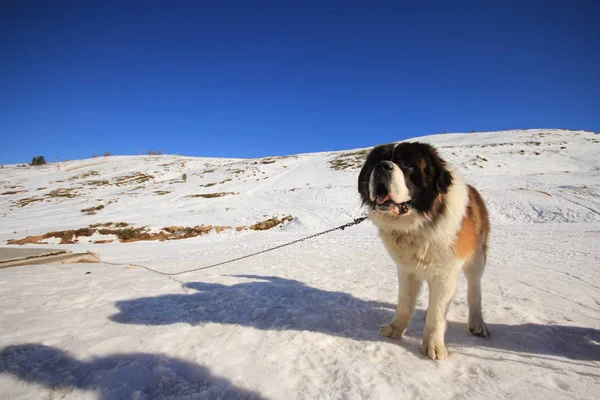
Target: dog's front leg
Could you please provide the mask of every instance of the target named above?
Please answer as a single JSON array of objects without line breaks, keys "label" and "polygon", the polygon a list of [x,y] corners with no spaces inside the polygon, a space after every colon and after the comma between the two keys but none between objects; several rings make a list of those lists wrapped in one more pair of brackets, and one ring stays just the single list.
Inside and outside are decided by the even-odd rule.
[{"label": "dog's front leg", "polygon": [[432,359],[439,360],[447,358],[448,354],[444,341],[446,326],[446,316],[450,302],[454,295],[457,283],[458,274],[452,274],[452,276],[439,276],[428,281],[429,289],[429,298],[422,349],[423,353]]},{"label": "dog's front leg", "polygon": [[421,289],[422,281],[417,279],[414,274],[404,273],[399,269],[398,273],[399,281],[399,292],[396,313],[392,321],[388,324],[381,326],[379,330],[382,335],[394,339],[401,339],[409,324],[414,312],[417,298]]}]

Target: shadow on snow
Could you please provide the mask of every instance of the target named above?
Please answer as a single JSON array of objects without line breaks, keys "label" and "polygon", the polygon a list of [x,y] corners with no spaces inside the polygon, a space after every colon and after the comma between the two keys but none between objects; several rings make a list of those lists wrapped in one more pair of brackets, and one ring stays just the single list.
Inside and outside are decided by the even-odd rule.
[{"label": "shadow on snow", "polygon": [[179,359],[160,355],[142,353],[116,354],[94,358],[88,361],[77,359],[59,349],[38,344],[11,345],[0,351],[0,374],[11,374],[27,382],[34,383],[63,392],[61,397],[74,388],[95,392],[99,399],[105,400],[133,398],[140,399],[172,398],[177,397],[210,399],[219,398],[252,399],[262,398],[258,393],[236,387],[227,379],[214,376],[207,367]]},{"label": "shadow on snow", "polygon": [[[191,294],[174,294],[121,301],[115,303],[120,312],[110,317],[113,321],[126,324],[163,325],[178,323],[201,324],[206,322],[246,326],[264,330],[288,330],[316,332],[358,340],[389,340],[379,336],[377,328],[392,319],[395,308],[394,304],[362,300],[347,293],[322,290],[308,286],[298,281],[271,276],[235,275],[237,277],[257,280],[228,286],[220,284],[196,282],[189,283],[185,286],[198,292]],[[466,328],[466,323],[448,322],[447,344],[451,347],[478,347],[523,353],[556,356],[579,360],[600,360],[600,330],[582,327],[529,323],[517,325],[488,324],[492,336],[485,339],[473,337]],[[421,338],[424,325],[424,312],[418,309],[406,335]]]}]

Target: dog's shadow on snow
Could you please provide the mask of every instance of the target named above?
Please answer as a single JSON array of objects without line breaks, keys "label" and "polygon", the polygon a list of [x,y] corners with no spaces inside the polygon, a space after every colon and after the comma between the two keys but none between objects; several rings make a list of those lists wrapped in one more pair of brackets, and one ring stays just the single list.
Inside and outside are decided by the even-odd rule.
[{"label": "dog's shadow on snow", "polygon": [[214,398],[257,399],[263,398],[258,393],[235,386],[230,380],[213,375],[207,367],[176,358],[156,354],[140,353],[129,353],[108,355],[87,360],[80,360],[60,349],[39,344],[30,343],[10,346],[0,350],[0,374],[10,374],[24,381],[37,384],[55,390],[52,397],[61,397],[73,389],[78,389],[93,392],[102,400],[132,399],[183,398]]},{"label": "dog's shadow on snow", "polygon": [[[174,294],[121,301],[115,303],[120,312],[110,317],[112,321],[128,324],[155,325],[165,325],[177,323],[188,323],[194,325],[206,323],[215,323],[246,326],[264,330],[288,330],[316,332],[358,340],[389,341],[378,334],[378,326],[390,321],[395,311],[395,304],[363,300],[344,292],[328,291],[308,286],[299,281],[271,276],[235,275],[235,277],[254,280],[229,286],[215,283],[192,282],[184,286],[197,292],[189,294]],[[485,338],[478,338],[471,335],[465,323],[449,321],[446,341],[450,348],[474,346],[511,352],[555,356],[578,360],[600,360],[600,330],[581,327],[529,323],[517,325],[487,324],[492,336]],[[421,340],[424,326],[424,311],[417,310],[406,335]],[[399,341],[406,349],[415,353],[418,349]]]}]

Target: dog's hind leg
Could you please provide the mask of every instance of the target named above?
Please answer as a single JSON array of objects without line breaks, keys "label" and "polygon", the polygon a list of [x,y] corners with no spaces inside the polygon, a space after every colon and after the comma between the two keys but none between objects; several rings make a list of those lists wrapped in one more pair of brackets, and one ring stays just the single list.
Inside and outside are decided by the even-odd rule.
[{"label": "dog's hind leg", "polygon": [[467,300],[469,313],[468,320],[468,329],[475,335],[485,337],[489,335],[489,332],[482,316],[482,306],[481,281],[485,265],[485,259],[484,250],[480,248],[474,256],[473,260],[464,268],[465,275],[467,279],[468,288],[467,289]]}]

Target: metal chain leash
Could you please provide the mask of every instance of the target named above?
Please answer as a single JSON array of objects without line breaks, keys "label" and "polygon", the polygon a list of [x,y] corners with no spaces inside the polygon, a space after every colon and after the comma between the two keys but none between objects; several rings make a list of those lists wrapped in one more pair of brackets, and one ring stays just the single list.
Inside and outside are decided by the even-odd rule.
[{"label": "metal chain leash", "polygon": [[[232,259],[207,266],[197,268],[174,273],[166,273],[138,264],[127,264],[133,266],[142,268],[152,272],[166,276],[174,276],[207,269],[213,268],[238,261],[255,256],[282,248],[288,246],[310,239],[329,233],[359,224],[368,218],[366,215],[355,219],[352,222],[314,234],[286,243],[273,247]],[[110,265],[125,265],[122,263],[113,263],[104,261],[90,251],[86,252],[99,261],[99,262]]]}]

